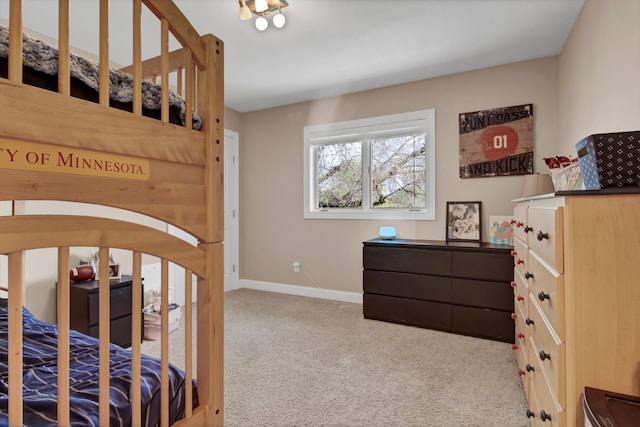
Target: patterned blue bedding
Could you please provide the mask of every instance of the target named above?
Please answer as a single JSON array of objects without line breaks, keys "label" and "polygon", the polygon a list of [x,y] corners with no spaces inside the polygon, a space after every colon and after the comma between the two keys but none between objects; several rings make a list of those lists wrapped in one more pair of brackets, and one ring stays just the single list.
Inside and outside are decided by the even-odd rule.
[{"label": "patterned blue bedding", "polygon": [[[23,306],[24,331],[23,336],[23,384],[24,424],[30,426],[57,426],[57,327],[37,319]],[[98,339],[70,330],[70,395],[71,421],[73,426],[98,426],[99,363],[98,356]],[[131,422],[130,396],[131,392],[131,371],[130,352],[111,343],[110,426],[129,426]],[[141,383],[143,425],[154,426],[159,424],[160,410],[160,360],[142,354]],[[8,370],[7,361],[8,319],[5,299],[0,310],[0,426],[8,426]],[[169,371],[170,394],[170,423],[184,417],[184,373],[170,364]]]}]

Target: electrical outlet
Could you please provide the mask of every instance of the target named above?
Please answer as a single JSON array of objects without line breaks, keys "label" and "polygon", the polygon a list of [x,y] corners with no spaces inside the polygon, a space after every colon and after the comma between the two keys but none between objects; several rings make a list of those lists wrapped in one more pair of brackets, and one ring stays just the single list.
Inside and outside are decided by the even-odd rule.
[{"label": "electrical outlet", "polygon": [[300,262],[296,261],[294,262],[293,263],[293,271],[297,273],[298,272],[300,272],[300,268],[301,266]]}]

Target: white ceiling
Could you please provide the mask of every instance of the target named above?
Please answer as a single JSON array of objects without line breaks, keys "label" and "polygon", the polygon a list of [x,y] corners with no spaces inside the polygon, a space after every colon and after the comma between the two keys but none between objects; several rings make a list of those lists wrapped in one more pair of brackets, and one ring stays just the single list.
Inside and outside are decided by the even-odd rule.
[{"label": "white ceiling", "polygon": [[[174,0],[199,33],[213,33],[225,43],[225,106],[241,112],[245,112],[381,87],[552,55],[559,54],[585,0],[288,0],[289,6],[283,10],[288,22],[282,30],[271,26],[264,32],[257,31],[251,21],[240,21],[237,0]],[[130,64],[130,1],[126,0],[111,0],[110,49],[111,60],[121,64]],[[97,9],[85,0],[71,0],[71,44],[90,52],[97,52]],[[57,31],[48,17],[58,12],[45,10],[56,3],[50,0],[24,0],[24,25],[54,37]],[[156,54],[151,43],[143,39],[143,51],[147,56]],[[8,17],[8,0],[0,0],[0,17]],[[158,34],[153,25],[143,25],[144,32]],[[74,17],[83,16],[79,23]]]}]

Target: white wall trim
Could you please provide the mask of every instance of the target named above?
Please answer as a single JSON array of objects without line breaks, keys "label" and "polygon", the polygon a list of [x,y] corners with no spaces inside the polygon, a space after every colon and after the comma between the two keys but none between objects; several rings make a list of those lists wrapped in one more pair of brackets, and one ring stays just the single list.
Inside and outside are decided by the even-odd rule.
[{"label": "white wall trim", "polygon": [[245,288],[294,295],[347,302],[354,304],[362,304],[363,300],[361,293],[343,291],[328,289],[295,285],[285,284],[244,279],[240,279],[238,283],[240,288]]}]

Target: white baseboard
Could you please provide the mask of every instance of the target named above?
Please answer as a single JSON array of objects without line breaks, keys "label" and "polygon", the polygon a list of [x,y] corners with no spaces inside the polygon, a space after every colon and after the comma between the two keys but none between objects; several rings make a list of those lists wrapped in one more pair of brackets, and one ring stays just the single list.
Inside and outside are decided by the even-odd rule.
[{"label": "white baseboard", "polygon": [[362,294],[360,293],[335,290],[321,288],[293,285],[243,279],[238,280],[238,288],[245,288],[273,292],[301,296],[340,301],[349,303],[362,305]]}]

